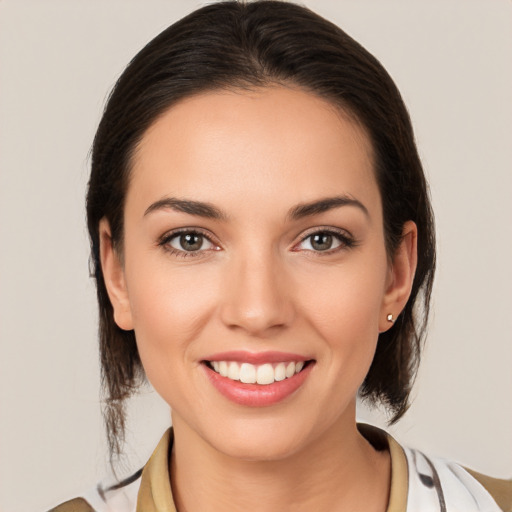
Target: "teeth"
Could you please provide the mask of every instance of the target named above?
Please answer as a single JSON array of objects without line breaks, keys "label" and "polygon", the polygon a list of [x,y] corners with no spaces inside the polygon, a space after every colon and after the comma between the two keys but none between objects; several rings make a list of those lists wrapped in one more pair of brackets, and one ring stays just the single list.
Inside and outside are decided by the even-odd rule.
[{"label": "teeth", "polygon": [[257,369],[257,383],[263,385],[269,384],[273,383],[275,379],[274,374],[274,370],[271,364],[266,364],[261,365]]},{"label": "teeth", "polygon": [[295,373],[295,363],[293,362],[291,362],[287,364],[285,372],[286,377],[288,378],[292,377]]},{"label": "teeth", "polygon": [[281,381],[285,379],[286,377],[286,367],[284,363],[279,363],[274,370],[275,375],[274,376],[275,380],[277,381]]},{"label": "teeth", "polygon": [[240,380],[240,367],[238,363],[234,362],[229,362],[228,365],[228,370],[227,377],[233,380]]},{"label": "teeth", "polygon": [[[256,367],[251,364],[243,363],[240,368],[240,376],[239,380],[244,383],[256,383]],[[239,365],[236,363],[230,363],[233,364]]]},{"label": "teeth", "polygon": [[228,365],[226,361],[219,361],[218,364],[219,369],[214,368],[221,376],[226,377],[227,377],[228,373]]},{"label": "teeth", "polygon": [[304,361],[295,362],[291,361],[287,363],[283,362],[275,364],[267,363],[260,365],[255,365],[248,363],[240,363],[233,361],[211,361],[211,365],[214,371],[225,377],[244,383],[266,385],[289,378],[298,373],[304,368]]}]

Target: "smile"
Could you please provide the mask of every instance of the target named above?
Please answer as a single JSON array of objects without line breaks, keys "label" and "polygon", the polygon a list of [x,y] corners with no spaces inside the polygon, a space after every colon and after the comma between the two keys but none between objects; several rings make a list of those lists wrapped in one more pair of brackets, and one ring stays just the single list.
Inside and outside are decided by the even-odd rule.
[{"label": "smile", "polygon": [[274,363],[267,363],[256,365],[247,362],[225,361],[212,361],[207,364],[218,374],[234,381],[239,381],[243,383],[250,384],[268,385],[288,379],[299,373],[304,367],[305,361],[294,361]]},{"label": "smile", "polygon": [[266,407],[279,403],[298,392],[305,384],[316,362],[301,355],[276,352],[267,352],[256,354],[240,351],[233,351],[220,354],[204,359],[201,366],[204,370],[209,381],[217,391],[230,401],[240,405],[251,407]]}]

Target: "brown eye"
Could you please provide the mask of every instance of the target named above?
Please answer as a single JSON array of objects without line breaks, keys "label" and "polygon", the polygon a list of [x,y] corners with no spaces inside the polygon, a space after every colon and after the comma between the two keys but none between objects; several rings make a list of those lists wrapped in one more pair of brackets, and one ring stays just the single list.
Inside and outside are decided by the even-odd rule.
[{"label": "brown eye", "polygon": [[318,232],[313,234],[312,234],[304,239],[301,244],[301,249],[318,252],[328,251],[329,250],[334,249],[343,245],[340,235],[335,234],[328,232]]},{"label": "brown eye", "polygon": [[185,232],[173,236],[168,242],[168,243],[172,248],[180,251],[191,252],[195,252],[197,251],[211,249],[213,246],[212,242],[208,240],[205,236],[200,233],[194,232]]},{"label": "brown eye", "polygon": [[349,248],[355,245],[353,238],[342,232],[331,230],[319,230],[303,238],[301,242],[296,246],[294,250],[303,250],[317,253],[334,251],[337,249]]},{"label": "brown eye", "polygon": [[323,251],[331,249],[333,244],[333,235],[326,233],[318,233],[311,236],[311,240],[310,243],[312,248],[317,251]]}]

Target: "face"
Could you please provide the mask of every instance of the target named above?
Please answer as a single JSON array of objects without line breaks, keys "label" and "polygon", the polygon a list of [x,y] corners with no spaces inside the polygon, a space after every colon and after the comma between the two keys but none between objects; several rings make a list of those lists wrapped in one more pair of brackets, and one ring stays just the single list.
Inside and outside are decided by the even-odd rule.
[{"label": "face", "polygon": [[108,223],[102,222],[102,261],[117,324],[124,329],[134,329],[142,362],[150,382],[171,407],[175,430],[191,434],[223,454],[250,459],[274,459],[295,453],[336,432],[342,432],[355,423],[355,396],[371,364],[379,332],[389,328],[387,313],[397,314],[405,302],[409,286],[406,257],[392,265],[385,251],[381,199],[374,175],[371,147],[362,127],[327,102],[302,90],[277,87],[245,91],[219,91],[196,96],[173,106],[152,125],[143,138],[136,153],[125,206],[123,264],[108,245]]}]

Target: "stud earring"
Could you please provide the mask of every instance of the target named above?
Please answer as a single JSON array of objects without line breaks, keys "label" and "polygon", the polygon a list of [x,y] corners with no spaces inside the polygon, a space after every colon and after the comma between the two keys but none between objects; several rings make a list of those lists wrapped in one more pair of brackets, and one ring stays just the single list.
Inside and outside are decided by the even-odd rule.
[{"label": "stud earring", "polygon": [[387,321],[391,323],[394,323],[395,321],[395,319],[394,319],[392,314],[391,313],[387,315]]}]

